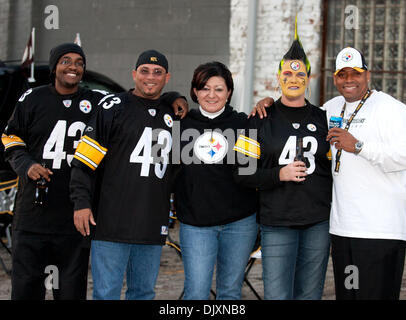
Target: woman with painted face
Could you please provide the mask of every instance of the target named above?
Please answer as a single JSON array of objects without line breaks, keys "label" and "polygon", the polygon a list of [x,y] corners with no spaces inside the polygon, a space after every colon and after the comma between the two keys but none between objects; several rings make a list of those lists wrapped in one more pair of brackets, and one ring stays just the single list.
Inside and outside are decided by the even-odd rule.
[{"label": "woman with painted face", "polygon": [[216,265],[216,299],[240,299],[245,267],[255,243],[258,229],[256,219],[257,194],[254,190],[237,185],[233,179],[233,166],[236,154],[232,149],[239,131],[247,126],[247,114],[237,112],[229,105],[234,87],[231,73],[225,65],[219,62],[210,62],[199,66],[194,72],[190,92],[192,100],[199,104],[199,109],[191,110],[181,124],[182,167],[176,185],[177,216],[180,221],[180,242],[185,273],[184,299],[209,299],[214,269]]},{"label": "woman with painted face", "polygon": [[[251,119],[248,128],[257,130],[257,139],[251,139],[247,136],[240,135],[234,150],[258,159],[258,168],[254,175],[245,176],[235,173],[235,178],[240,184],[258,189],[260,194],[259,223],[260,221],[264,289],[265,299],[321,299],[329,254],[329,219],[332,183],[330,161],[327,157],[330,148],[326,140],[328,130],[325,112],[310,103],[305,98],[306,89],[309,84],[310,64],[296,34],[295,39],[290,49],[284,56],[279,65],[278,79],[283,95],[266,110],[267,116],[261,119],[257,116]],[[299,152],[302,156],[299,160],[296,156]],[[300,151],[299,140],[302,147]]]}]

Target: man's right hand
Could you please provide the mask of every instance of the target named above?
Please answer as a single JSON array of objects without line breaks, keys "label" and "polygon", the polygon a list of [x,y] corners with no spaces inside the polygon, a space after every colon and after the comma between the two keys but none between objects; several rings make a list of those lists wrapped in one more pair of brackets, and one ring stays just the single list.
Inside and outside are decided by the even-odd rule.
[{"label": "man's right hand", "polygon": [[54,174],[53,173],[52,171],[46,168],[45,168],[38,163],[36,163],[32,165],[31,166],[28,170],[27,174],[29,178],[35,181],[43,177],[49,182],[50,180],[50,175]]},{"label": "man's right hand", "polygon": [[84,236],[88,236],[90,235],[90,231],[89,220],[92,225],[96,225],[91,209],[87,208],[83,209],[77,210],[74,211],[74,223],[77,230]]}]

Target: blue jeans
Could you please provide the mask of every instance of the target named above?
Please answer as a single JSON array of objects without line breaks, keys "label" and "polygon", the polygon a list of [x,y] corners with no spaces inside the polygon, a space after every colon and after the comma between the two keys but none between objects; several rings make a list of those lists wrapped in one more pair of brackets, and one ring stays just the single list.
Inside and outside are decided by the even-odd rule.
[{"label": "blue jeans", "polygon": [[180,243],[185,273],[184,296],[185,300],[209,300],[214,268],[217,261],[216,280],[216,299],[221,300],[226,300],[241,299],[241,289],[244,277],[244,272],[251,252],[255,243],[258,230],[256,222],[256,215],[254,214],[246,218],[224,225],[208,227],[197,227],[181,223],[180,226]]},{"label": "blue jeans", "polygon": [[261,235],[262,257],[264,289],[264,297],[268,300],[319,300],[322,296],[329,255],[330,242],[329,227],[329,221],[325,221],[304,229],[295,229],[287,227],[274,227],[261,225]]},{"label": "blue jeans", "polygon": [[152,300],[155,296],[154,289],[159,270],[162,245],[153,245],[133,244],[93,240],[91,246],[91,268],[94,285],[93,294],[93,300],[119,300],[121,295],[121,291],[123,284],[124,274],[126,271],[127,283],[126,300]]}]

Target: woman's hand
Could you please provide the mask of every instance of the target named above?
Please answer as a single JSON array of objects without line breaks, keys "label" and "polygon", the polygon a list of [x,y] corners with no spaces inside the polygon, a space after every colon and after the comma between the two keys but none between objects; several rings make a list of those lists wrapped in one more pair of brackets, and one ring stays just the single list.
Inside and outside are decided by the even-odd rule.
[{"label": "woman's hand", "polygon": [[306,169],[307,169],[305,163],[301,161],[295,161],[281,168],[279,174],[280,181],[289,181],[300,182],[305,181],[305,177],[307,176]]}]

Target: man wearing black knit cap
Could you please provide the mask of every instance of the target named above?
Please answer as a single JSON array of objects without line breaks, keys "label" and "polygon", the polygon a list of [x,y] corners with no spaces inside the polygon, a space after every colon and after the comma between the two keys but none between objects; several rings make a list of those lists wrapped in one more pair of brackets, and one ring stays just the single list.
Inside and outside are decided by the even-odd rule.
[{"label": "man wearing black knit cap", "polygon": [[[19,183],[13,225],[12,290],[11,299],[30,299],[41,300],[45,298],[46,289],[53,289],[54,299],[86,299],[89,249],[83,246],[83,239],[73,225],[73,206],[69,199],[70,162],[85,126],[103,94],[79,87],[85,68],[86,59],[83,50],[74,43],[66,43],[53,48],[50,53],[49,62],[51,73],[52,84],[30,89],[22,95],[17,104],[14,112],[2,137],[2,141],[5,147],[5,157],[19,177]],[[46,181],[46,189],[38,189],[37,181]]]}]

